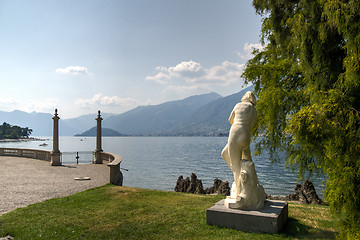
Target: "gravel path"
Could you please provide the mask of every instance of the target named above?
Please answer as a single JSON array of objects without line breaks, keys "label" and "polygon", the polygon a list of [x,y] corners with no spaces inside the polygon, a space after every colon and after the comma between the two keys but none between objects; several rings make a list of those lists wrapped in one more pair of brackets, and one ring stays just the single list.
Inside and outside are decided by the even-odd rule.
[{"label": "gravel path", "polygon": [[[105,164],[87,164],[56,166],[51,166],[49,162],[38,160],[25,158],[0,156],[0,216],[17,208],[24,207],[34,203],[41,202],[48,199],[66,196],[92,188],[104,185],[109,183],[109,167]],[[74,178],[90,177],[90,180],[79,181]]]}]

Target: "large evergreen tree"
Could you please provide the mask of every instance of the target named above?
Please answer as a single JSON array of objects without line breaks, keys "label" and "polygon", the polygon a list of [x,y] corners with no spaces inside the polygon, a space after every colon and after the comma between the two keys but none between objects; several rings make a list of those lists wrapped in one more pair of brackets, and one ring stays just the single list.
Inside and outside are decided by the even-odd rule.
[{"label": "large evergreen tree", "polygon": [[257,13],[263,17],[262,40],[266,47],[263,51],[254,51],[255,57],[248,62],[243,75],[247,83],[253,83],[258,97],[257,107],[259,114],[258,127],[254,130],[258,133],[265,133],[265,137],[261,138],[256,149],[260,151],[265,148],[270,150],[272,160],[276,160],[278,151],[286,151],[287,164],[299,170],[300,177],[307,173],[321,172],[327,175],[325,197],[334,213],[338,213],[342,220],[340,237],[360,238],[360,81],[360,1],[354,0],[252,0]]}]

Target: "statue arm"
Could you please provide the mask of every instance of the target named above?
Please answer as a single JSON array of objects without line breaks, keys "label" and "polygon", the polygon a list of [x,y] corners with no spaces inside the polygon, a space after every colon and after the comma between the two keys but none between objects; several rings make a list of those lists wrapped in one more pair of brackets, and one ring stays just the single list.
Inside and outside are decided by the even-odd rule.
[{"label": "statue arm", "polygon": [[230,115],[229,119],[227,120],[229,121],[231,125],[233,125],[235,114],[234,110],[233,110]]}]

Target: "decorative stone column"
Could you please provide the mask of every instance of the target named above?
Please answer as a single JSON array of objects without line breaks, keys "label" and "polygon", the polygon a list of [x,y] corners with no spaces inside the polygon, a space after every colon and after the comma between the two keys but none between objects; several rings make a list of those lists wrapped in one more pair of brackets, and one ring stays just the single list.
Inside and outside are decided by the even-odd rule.
[{"label": "decorative stone column", "polygon": [[55,109],[55,113],[53,118],[53,149],[51,153],[51,165],[53,166],[57,166],[61,165],[61,159],[60,161],[61,153],[59,149],[59,127],[58,122],[60,118],[59,118],[57,113],[57,109]]},{"label": "decorative stone column", "polygon": [[102,146],[102,137],[101,126],[101,122],[103,119],[101,118],[100,109],[98,112],[98,116],[95,120],[97,121],[97,128],[96,143],[95,156],[94,163],[97,164],[102,164],[103,162],[101,156],[102,151],[103,153]]}]

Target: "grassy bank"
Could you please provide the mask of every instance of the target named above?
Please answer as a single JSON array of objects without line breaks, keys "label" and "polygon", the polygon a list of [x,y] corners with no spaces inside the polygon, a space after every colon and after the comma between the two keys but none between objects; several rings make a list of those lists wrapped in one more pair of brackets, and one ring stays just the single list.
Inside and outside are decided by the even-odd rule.
[{"label": "grassy bank", "polygon": [[67,197],[50,200],[13,211],[0,217],[0,236],[12,235],[17,239],[156,239],[288,239],[297,238],[326,239],[335,238],[335,221],[330,216],[328,207],[324,206],[304,205],[289,203],[289,220],[283,233],[274,235],[251,233],[245,233],[234,230],[206,225],[206,209],[210,207],[224,196],[197,195],[132,188],[107,185]]}]

